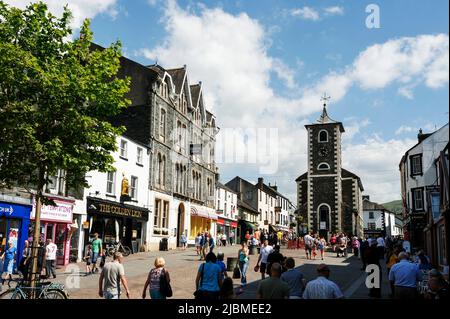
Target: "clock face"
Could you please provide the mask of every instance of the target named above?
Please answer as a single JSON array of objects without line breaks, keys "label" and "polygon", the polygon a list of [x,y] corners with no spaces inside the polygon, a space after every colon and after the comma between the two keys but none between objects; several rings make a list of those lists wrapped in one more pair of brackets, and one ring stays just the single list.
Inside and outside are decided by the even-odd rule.
[{"label": "clock face", "polygon": [[319,155],[322,156],[327,156],[329,152],[327,148],[325,147],[321,147],[319,151]]}]

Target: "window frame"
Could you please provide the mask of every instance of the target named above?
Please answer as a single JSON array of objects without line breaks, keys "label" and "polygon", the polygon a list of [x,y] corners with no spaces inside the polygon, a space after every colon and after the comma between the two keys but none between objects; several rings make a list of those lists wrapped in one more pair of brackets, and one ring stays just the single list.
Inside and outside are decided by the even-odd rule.
[{"label": "window frame", "polygon": [[126,139],[121,139],[119,145],[119,154],[120,158],[124,159],[128,159],[128,141],[124,140]]},{"label": "window frame", "polygon": [[137,147],[136,160],[136,164],[141,165],[143,165],[143,148],[141,147]]},{"label": "window frame", "polygon": [[[410,167],[411,177],[418,176],[423,176],[423,154],[421,153],[419,154],[410,155]],[[415,171],[415,164],[414,164],[416,159],[419,159],[420,163],[420,171]]]},{"label": "window frame", "polygon": [[[420,187],[416,188],[411,188],[411,192],[413,208],[413,211],[418,212],[424,212],[425,210],[425,202],[424,193],[424,189],[423,187]],[[421,208],[417,208],[416,202],[417,200],[415,196],[416,192],[417,192],[420,191],[421,196],[422,206]]]},{"label": "window frame", "polygon": [[[138,198],[138,177],[132,175],[130,178],[130,196],[133,200],[137,200]],[[135,185],[133,185],[133,180],[135,183]]]},{"label": "window frame", "polygon": [[[325,162],[322,162],[318,164],[317,169],[319,171],[329,171],[331,168],[329,164]],[[324,166],[322,165],[326,165],[327,168],[321,168],[321,166]]]},{"label": "window frame", "polygon": [[[106,173],[106,182],[107,180],[106,187],[106,194],[109,195],[115,195],[116,181],[116,172],[114,171],[110,171]],[[112,192],[108,191],[109,185],[111,185],[111,188]],[[112,180],[109,179],[110,175],[111,173],[112,175]]]}]

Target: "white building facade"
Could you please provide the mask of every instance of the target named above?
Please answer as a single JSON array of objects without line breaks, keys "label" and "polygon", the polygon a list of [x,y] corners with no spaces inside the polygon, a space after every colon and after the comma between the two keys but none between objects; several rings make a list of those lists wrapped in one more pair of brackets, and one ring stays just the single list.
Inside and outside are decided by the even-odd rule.
[{"label": "white building facade", "polygon": [[217,237],[219,238],[221,234],[225,234],[227,239],[227,243],[233,244],[237,242],[237,223],[238,213],[237,204],[238,194],[232,190],[228,187],[220,183],[217,183],[216,188],[215,197],[216,195],[216,212],[218,216],[217,225]]}]

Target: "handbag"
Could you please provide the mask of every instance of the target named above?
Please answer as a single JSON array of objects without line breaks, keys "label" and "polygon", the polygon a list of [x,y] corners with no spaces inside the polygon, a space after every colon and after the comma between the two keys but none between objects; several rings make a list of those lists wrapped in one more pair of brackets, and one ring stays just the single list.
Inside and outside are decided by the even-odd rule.
[{"label": "handbag", "polygon": [[160,290],[161,294],[167,297],[172,297],[173,295],[172,286],[171,288],[170,281],[170,277],[167,272],[163,269],[160,278]]},{"label": "handbag", "polygon": [[233,271],[233,279],[237,279],[241,278],[241,272],[237,264],[236,265]]},{"label": "handbag", "polygon": [[197,298],[199,298],[201,295],[200,287],[201,287],[203,280],[204,272],[205,262],[202,266],[201,272],[201,276],[198,288],[197,289],[194,293],[193,295]]}]

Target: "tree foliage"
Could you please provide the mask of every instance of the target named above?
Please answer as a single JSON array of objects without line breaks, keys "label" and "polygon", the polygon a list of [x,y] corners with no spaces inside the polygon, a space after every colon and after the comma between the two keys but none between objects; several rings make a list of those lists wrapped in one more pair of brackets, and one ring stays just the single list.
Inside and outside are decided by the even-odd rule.
[{"label": "tree foliage", "polygon": [[116,137],[124,131],[124,127],[115,127],[107,120],[128,106],[130,102],[124,97],[129,89],[129,79],[121,79],[117,77],[121,45],[119,41],[104,50],[91,50],[92,35],[89,20],[85,20],[78,37],[73,40],[70,25],[71,13],[66,7],[61,17],[54,17],[43,2],[32,4],[23,10],[8,6],[0,0],[0,183],[4,186],[19,185],[38,189],[38,194],[49,181],[49,176],[55,174],[59,168],[67,171],[67,187],[77,187],[86,185],[85,176],[88,171],[93,170],[105,171],[112,169],[113,157],[109,154],[116,149]]}]

